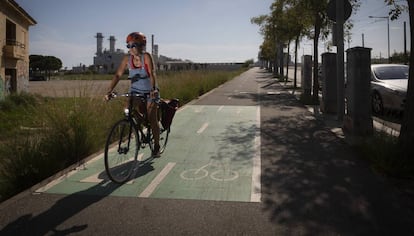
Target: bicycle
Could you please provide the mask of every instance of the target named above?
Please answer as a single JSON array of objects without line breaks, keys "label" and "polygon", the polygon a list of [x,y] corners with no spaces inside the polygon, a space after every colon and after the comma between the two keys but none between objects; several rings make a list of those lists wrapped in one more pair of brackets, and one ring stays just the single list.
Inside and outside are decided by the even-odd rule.
[{"label": "bicycle", "polygon": [[[128,98],[128,107],[124,111],[125,117],[115,123],[112,127],[106,141],[104,158],[105,162],[105,167],[106,173],[111,181],[121,184],[127,182],[135,168],[135,171],[143,164],[154,158],[153,154],[145,160],[138,160],[138,156],[139,150],[149,146],[152,154],[154,151],[154,140],[147,112],[147,99],[144,95],[133,93],[126,93],[122,94],[110,93],[109,99],[120,97],[124,97]],[[178,99],[172,99],[170,103],[158,98],[155,102],[158,115],[157,119],[159,123],[160,131],[160,147],[159,151],[161,155],[165,150],[168,140],[172,118],[169,124],[165,124],[163,120],[167,111],[166,108],[171,103],[175,112],[178,107]],[[142,113],[138,112],[134,105],[135,98],[140,101],[141,109]]]}]

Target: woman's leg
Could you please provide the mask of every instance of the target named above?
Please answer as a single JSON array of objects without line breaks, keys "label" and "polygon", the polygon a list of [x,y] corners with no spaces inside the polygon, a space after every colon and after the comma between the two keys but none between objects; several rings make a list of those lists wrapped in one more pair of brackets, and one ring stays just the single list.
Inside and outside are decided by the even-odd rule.
[{"label": "woman's leg", "polygon": [[[148,102],[147,105],[148,116],[150,123],[154,139],[154,143],[157,153],[159,150],[159,141],[160,131],[159,124],[157,118],[157,104],[154,102]],[[158,151],[157,149],[158,147]]]}]

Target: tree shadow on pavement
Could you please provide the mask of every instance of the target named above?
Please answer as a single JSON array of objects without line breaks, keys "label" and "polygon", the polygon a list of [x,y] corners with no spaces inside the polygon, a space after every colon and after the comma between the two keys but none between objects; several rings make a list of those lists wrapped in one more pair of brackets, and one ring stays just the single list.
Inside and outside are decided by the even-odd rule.
[{"label": "tree shadow on pavement", "polygon": [[[84,190],[73,193],[58,199],[51,207],[38,215],[28,214],[23,215],[7,225],[0,231],[0,235],[68,235],[72,233],[78,233],[88,228],[87,222],[84,224],[67,227],[67,223],[63,224],[65,222],[75,215],[80,214],[85,209],[100,201],[108,196],[123,185],[114,183],[108,180],[105,171],[102,171],[98,177],[102,181]],[[146,165],[140,167],[133,177],[135,179],[145,175],[153,170],[152,162],[147,162]]]},{"label": "tree shadow on pavement", "polygon": [[271,96],[262,96],[262,106],[273,109],[272,115],[262,114],[261,128],[262,184],[262,201],[264,205],[264,210],[274,224],[285,226],[288,230],[285,234],[314,235],[326,234],[343,235],[405,235],[414,233],[412,223],[414,219],[413,214],[405,209],[404,205],[396,195],[393,188],[371,170],[365,162],[358,158],[357,153],[340,138],[335,135],[321,120],[316,118],[308,111],[291,95],[282,93]]}]

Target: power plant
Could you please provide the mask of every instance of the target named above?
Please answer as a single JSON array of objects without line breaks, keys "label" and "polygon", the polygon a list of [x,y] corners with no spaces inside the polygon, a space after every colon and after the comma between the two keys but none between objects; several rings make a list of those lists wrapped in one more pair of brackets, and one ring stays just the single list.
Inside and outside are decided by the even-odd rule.
[{"label": "power plant", "polygon": [[[195,63],[188,60],[174,59],[164,56],[158,54],[159,49],[157,44],[154,44],[154,37],[152,34],[151,39],[151,51],[154,61],[157,70],[165,71],[166,70],[178,71],[183,70],[196,70],[200,69],[217,70],[234,70],[240,68],[244,63]],[[95,36],[97,44],[95,45],[97,46],[96,51],[93,62],[94,70],[99,73],[113,73],[116,71],[120,64],[124,55],[127,53],[120,49],[115,49],[115,45],[116,39],[114,36],[109,36],[109,50],[103,47],[104,38],[103,34],[98,32]],[[85,71],[85,66],[81,66],[79,67],[74,67],[73,70],[76,71],[81,72]],[[147,41],[147,50],[149,45]]]},{"label": "power plant", "polygon": [[97,49],[96,54],[94,57],[94,61],[93,65],[94,65],[97,72],[102,73],[111,73],[115,71],[118,67],[125,53],[123,50],[119,49],[115,49],[115,44],[116,40],[114,36],[110,36],[109,39],[110,44],[109,45],[109,51],[103,48],[103,41],[104,37],[102,33],[97,33],[95,37],[97,40]]}]

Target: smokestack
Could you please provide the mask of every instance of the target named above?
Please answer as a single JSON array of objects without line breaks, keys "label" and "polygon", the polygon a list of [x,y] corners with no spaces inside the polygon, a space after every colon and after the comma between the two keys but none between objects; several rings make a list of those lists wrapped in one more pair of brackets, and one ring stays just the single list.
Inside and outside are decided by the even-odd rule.
[{"label": "smokestack", "polygon": [[110,36],[109,40],[110,42],[110,53],[114,53],[115,51],[115,42],[116,40],[114,36]]},{"label": "smokestack", "polygon": [[152,49],[151,54],[154,54],[154,36],[152,33],[151,40],[151,51]]},{"label": "smokestack", "polygon": [[103,37],[102,33],[97,33],[95,37],[96,39],[97,37],[97,50],[96,55],[100,55],[102,54],[103,40],[104,37]]}]

